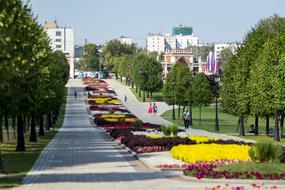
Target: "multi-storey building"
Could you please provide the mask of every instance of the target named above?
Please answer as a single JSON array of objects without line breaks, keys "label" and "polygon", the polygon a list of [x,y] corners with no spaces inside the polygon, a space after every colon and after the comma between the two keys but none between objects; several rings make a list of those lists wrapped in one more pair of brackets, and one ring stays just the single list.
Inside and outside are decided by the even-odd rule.
[{"label": "multi-storey building", "polygon": [[50,47],[51,47],[53,51],[59,50],[63,52],[65,55],[68,61],[70,70],[70,78],[74,78],[74,39],[73,28],[71,27],[59,27],[56,22],[49,22],[45,21],[44,25],[44,29],[45,29],[50,39]]},{"label": "multi-storey building", "polygon": [[131,37],[121,36],[117,39],[122,43],[124,43],[130,45],[134,42],[133,41]]},{"label": "multi-storey building", "polygon": [[220,58],[221,51],[227,48],[228,48],[233,52],[231,53],[235,53],[235,52],[238,47],[238,43],[215,43],[214,46],[214,51],[216,55],[217,59],[221,59]]},{"label": "multi-storey building", "polygon": [[148,51],[151,52],[159,52],[157,53],[165,52],[166,50],[165,35],[163,35],[159,33],[155,33],[151,34],[151,32],[147,37],[146,42],[146,46]]},{"label": "multi-storey building", "polygon": [[174,49],[185,49],[190,46],[197,46],[199,42],[199,38],[193,35],[193,31],[192,27],[190,27],[179,25],[181,26],[173,27],[172,32],[172,34],[168,34],[152,33],[149,34],[146,39],[146,47],[149,52],[155,52],[153,51],[159,52],[159,53],[168,51]]}]

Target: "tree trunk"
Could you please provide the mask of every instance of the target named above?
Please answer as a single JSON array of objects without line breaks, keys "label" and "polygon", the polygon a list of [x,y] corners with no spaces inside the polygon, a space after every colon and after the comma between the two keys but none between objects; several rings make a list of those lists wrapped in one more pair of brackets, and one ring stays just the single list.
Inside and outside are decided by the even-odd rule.
[{"label": "tree trunk", "polygon": [[151,97],[150,96],[150,92],[151,91],[147,90],[147,98]]},{"label": "tree trunk", "polygon": [[266,119],[266,135],[269,135],[269,116],[267,116]]},{"label": "tree trunk", "polygon": [[39,136],[44,136],[45,135],[44,130],[44,120],[43,115],[40,115],[39,118]]},{"label": "tree trunk", "polygon": [[239,130],[240,128],[239,133],[240,136],[245,136],[244,123],[244,117],[242,114],[240,117],[240,123]]},{"label": "tree trunk", "polygon": [[11,139],[10,138],[9,129],[9,125],[8,116],[6,113],[4,117],[4,121],[5,131],[6,129],[7,140]]},{"label": "tree trunk", "polygon": [[135,85],[135,91],[137,94],[138,90],[137,85]]},{"label": "tree trunk", "polygon": [[35,121],[35,115],[36,114],[32,113],[31,120],[30,135],[30,140],[29,138],[30,142],[37,142],[36,130]]},{"label": "tree trunk", "polygon": [[17,123],[17,142],[16,151],[24,151],[26,150],[25,147],[24,130],[23,125],[23,117],[21,114],[18,116]]},{"label": "tree trunk", "polygon": [[189,125],[192,126],[193,126],[193,122],[192,111],[192,105],[190,105],[189,109],[190,117],[190,121]]},{"label": "tree trunk", "polygon": [[280,135],[282,139],[284,136],[284,130],[283,132],[284,126],[284,114],[283,116],[282,114],[280,124],[281,134]]},{"label": "tree trunk", "polygon": [[16,119],[14,115],[12,118],[12,123],[13,135],[15,139],[16,137]]},{"label": "tree trunk", "polygon": [[152,100],[153,95],[152,97],[153,93],[152,90],[151,92],[150,90],[150,97]]},{"label": "tree trunk", "polygon": [[199,105],[199,126],[201,126],[201,105]]},{"label": "tree trunk", "polygon": [[276,116],[275,120],[275,124],[274,139],[276,141],[280,141],[279,128],[278,116]]},{"label": "tree trunk", "polygon": [[236,129],[236,132],[238,132],[240,127],[240,120],[241,122],[240,118],[239,116],[238,121]]},{"label": "tree trunk", "polygon": [[4,169],[3,165],[2,158],[1,148],[0,151],[0,173],[3,173],[4,172],[3,167]]},{"label": "tree trunk", "polygon": [[51,116],[51,112],[49,112],[46,116],[46,130],[50,130],[51,127],[52,129],[52,121]]},{"label": "tree trunk", "polygon": [[134,84],[132,80],[131,85],[132,90],[134,88]]},{"label": "tree trunk", "polygon": [[120,76],[120,80],[122,83],[122,76]]},{"label": "tree trunk", "polygon": [[139,89],[139,96],[141,99],[141,89],[139,87],[138,91]]},{"label": "tree trunk", "polygon": [[0,114],[0,143],[3,143],[3,116],[4,115]]},{"label": "tree trunk", "polygon": [[258,121],[259,119],[257,115],[255,118],[255,127],[254,131],[255,135],[258,135],[259,131],[258,128],[259,130],[259,122]]},{"label": "tree trunk", "polygon": [[145,102],[145,90],[143,90],[143,102]]},{"label": "tree trunk", "polygon": [[23,131],[25,135],[26,132],[26,119],[25,115],[23,115],[22,119]]},{"label": "tree trunk", "polygon": [[180,111],[181,107],[179,103],[178,108],[178,120],[180,117]]}]

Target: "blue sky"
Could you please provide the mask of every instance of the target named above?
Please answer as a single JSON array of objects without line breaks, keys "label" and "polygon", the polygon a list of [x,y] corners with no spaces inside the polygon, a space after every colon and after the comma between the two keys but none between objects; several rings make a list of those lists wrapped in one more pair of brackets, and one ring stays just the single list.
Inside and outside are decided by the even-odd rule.
[{"label": "blue sky", "polygon": [[149,32],[171,33],[171,28],[176,25],[182,24],[192,26],[194,30],[194,34],[200,38],[200,42],[228,42],[241,41],[245,33],[262,18],[268,17],[274,13],[285,16],[285,0],[185,0],[89,0],[30,0],[34,14],[38,16],[39,22],[44,22],[45,20],[52,21],[56,19],[60,26],[64,26],[68,25],[74,28],[76,44],[83,44],[85,39],[93,43],[100,44],[123,35],[132,37],[141,46],[145,46],[145,38]]}]

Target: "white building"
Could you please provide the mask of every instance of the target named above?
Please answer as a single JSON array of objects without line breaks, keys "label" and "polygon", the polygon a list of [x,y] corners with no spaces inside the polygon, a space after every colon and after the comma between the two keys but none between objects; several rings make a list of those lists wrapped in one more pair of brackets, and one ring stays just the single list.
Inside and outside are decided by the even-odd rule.
[{"label": "white building", "polygon": [[151,34],[151,33],[147,36],[146,43],[146,47],[149,52],[154,52],[154,51],[159,53],[167,51],[166,50],[165,35],[159,34],[161,33],[157,33]]},{"label": "white building", "polygon": [[56,22],[49,22],[45,21],[44,26],[45,29],[50,39],[50,45],[53,51],[60,50],[65,54],[69,64],[70,70],[70,78],[74,78],[74,37],[73,28],[71,27],[59,27]]},{"label": "white building", "polygon": [[199,38],[192,35],[175,35],[167,34],[153,33],[149,33],[146,39],[146,47],[149,52],[153,52],[155,51],[161,53],[161,52],[165,52],[169,50],[176,49],[185,49],[190,46],[198,46],[199,40]]},{"label": "white building", "polygon": [[214,46],[214,51],[216,55],[217,59],[221,59],[220,58],[221,51],[227,48],[231,48],[230,49],[232,52],[234,54],[238,47],[238,43],[215,43]]},{"label": "white building", "polygon": [[118,39],[121,43],[124,43],[130,45],[134,42],[133,41],[131,37],[120,36]]},{"label": "white building", "polygon": [[177,41],[177,48],[180,49],[185,49],[190,46],[198,46],[199,40],[199,38],[191,35],[176,35],[175,37]]}]

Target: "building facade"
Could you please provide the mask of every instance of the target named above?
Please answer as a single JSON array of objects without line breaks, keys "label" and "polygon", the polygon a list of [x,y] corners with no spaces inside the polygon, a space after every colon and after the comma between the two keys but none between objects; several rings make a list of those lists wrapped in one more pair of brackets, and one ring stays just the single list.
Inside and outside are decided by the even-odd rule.
[{"label": "building facade", "polygon": [[172,28],[172,35],[184,35],[182,36],[189,35],[193,35],[193,28],[188,26],[180,25],[178,26],[176,26]]},{"label": "building facade", "polygon": [[164,53],[173,49],[185,49],[190,46],[198,46],[199,42],[199,38],[193,35],[193,28],[191,27],[184,26],[180,25],[172,28],[172,34],[151,33],[149,33],[146,39],[146,47],[149,52],[153,52]]},{"label": "building facade", "polygon": [[220,59],[220,55],[222,51],[223,50],[227,48],[229,48],[232,52],[234,54],[238,47],[238,43],[215,43],[214,46],[214,51],[216,55],[217,59]]},{"label": "building facade", "polygon": [[71,27],[59,27],[56,22],[49,22],[45,21],[44,26],[44,28],[47,33],[50,40],[50,46],[54,52],[55,51],[59,50],[64,53],[67,59],[69,64],[70,72],[69,71],[70,78],[74,78],[74,37],[73,28]]},{"label": "building facade", "polygon": [[183,49],[173,49],[166,52],[165,52],[164,56],[164,60],[161,62],[163,70],[163,76],[166,77],[166,76],[171,70],[174,65],[179,62],[181,63],[185,63],[188,65],[189,69],[197,73],[200,72],[202,72],[207,73],[206,64],[206,62],[199,61],[195,61],[193,52],[191,50]]},{"label": "building facade", "polygon": [[134,43],[132,38],[131,37],[121,36],[117,39],[122,43],[124,43],[130,45],[133,43]]}]

